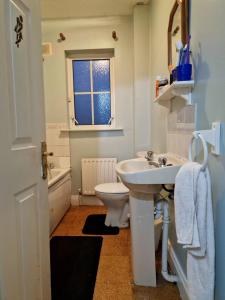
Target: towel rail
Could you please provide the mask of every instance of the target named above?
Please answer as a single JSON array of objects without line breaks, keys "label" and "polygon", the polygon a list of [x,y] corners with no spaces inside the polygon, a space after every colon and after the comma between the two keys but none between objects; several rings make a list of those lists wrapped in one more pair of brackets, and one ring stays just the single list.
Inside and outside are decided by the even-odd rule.
[{"label": "towel rail", "polygon": [[192,149],[193,141],[199,139],[200,139],[202,143],[204,152],[204,158],[202,164],[202,171],[203,169],[204,171],[207,166],[208,162],[208,148],[207,143],[211,145],[212,147],[211,152],[216,155],[220,155],[221,153],[220,145],[221,139],[221,122],[214,122],[212,125],[212,129],[208,130],[202,130],[193,132],[193,136],[190,143],[189,148],[189,160],[193,162],[192,153]]},{"label": "towel rail", "polygon": [[208,151],[207,144],[203,136],[201,136],[203,135],[197,132],[194,132],[189,147],[189,160],[192,161],[193,161],[192,154],[192,149],[193,141],[199,138],[201,141],[203,146],[204,154],[204,158],[202,164],[202,170],[205,170],[206,166],[207,168],[208,160]]}]

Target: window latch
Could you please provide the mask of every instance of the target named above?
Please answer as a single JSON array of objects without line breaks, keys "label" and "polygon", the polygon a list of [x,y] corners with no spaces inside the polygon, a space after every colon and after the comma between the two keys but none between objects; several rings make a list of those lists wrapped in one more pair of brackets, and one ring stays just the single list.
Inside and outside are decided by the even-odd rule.
[{"label": "window latch", "polygon": [[76,125],[79,125],[79,123],[76,119],[75,117],[71,117],[72,122]]},{"label": "window latch", "polygon": [[111,116],[108,122],[108,125],[111,125],[112,121],[114,118],[115,117]]}]

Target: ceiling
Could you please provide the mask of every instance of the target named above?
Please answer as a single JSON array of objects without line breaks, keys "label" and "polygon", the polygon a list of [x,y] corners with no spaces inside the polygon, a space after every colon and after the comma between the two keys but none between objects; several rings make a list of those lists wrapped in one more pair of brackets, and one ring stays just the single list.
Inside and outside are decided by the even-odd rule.
[{"label": "ceiling", "polygon": [[131,15],[133,10],[133,6],[139,3],[147,4],[150,1],[146,0],[41,0],[42,19],[61,19],[74,18],[95,17],[112,16],[127,15]]}]

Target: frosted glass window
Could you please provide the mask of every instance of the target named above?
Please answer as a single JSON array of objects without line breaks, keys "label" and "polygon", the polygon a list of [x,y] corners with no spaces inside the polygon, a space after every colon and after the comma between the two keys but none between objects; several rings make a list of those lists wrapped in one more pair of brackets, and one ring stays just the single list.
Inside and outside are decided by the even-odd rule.
[{"label": "frosted glass window", "polygon": [[106,125],[111,124],[111,89],[110,66],[110,59],[96,59],[92,60],[72,60],[73,72],[73,81],[74,99],[75,125]]},{"label": "frosted glass window", "polygon": [[94,97],[94,114],[95,124],[98,125],[108,124],[109,121],[111,117],[111,103],[110,94],[95,94]]},{"label": "frosted glass window", "polygon": [[75,116],[76,120],[79,124],[80,125],[91,125],[92,123],[92,119],[91,100],[91,95],[86,94],[84,95],[75,95],[74,101],[75,99]]},{"label": "frosted glass window", "polygon": [[100,91],[110,92],[110,61],[108,60],[96,60],[94,61],[93,62],[93,88],[94,92],[102,92]]},{"label": "frosted glass window", "polygon": [[90,62],[88,61],[73,61],[73,72],[74,90],[77,92],[91,92],[91,86],[90,67]]}]

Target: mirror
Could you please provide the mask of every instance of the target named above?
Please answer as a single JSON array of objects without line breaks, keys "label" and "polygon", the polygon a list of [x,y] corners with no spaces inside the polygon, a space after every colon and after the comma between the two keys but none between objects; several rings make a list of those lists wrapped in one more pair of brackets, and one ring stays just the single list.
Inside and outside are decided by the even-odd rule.
[{"label": "mirror", "polygon": [[173,68],[176,66],[177,62],[176,44],[178,40],[182,41],[183,46],[184,45],[188,42],[189,30],[189,0],[176,0],[172,8],[169,19],[168,32],[168,67],[171,74]]}]

